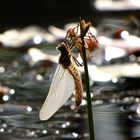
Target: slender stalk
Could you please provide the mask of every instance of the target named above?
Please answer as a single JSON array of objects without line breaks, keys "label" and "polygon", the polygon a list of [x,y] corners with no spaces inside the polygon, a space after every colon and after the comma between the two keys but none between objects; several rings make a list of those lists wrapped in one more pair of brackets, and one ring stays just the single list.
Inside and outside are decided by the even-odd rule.
[{"label": "slender stalk", "polygon": [[89,130],[90,140],[95,140],[94,129],[93,115],[92,110],[92,103],[91,99],[90,90],[89,77],[87,64],[86,57],[86,51],[84,46],[85,44],[84,39],[85,38],[81,37],[82,41],[82,46],[83,60],[84,64],[85,78],[86,92],[87,96],[87,100],[88,114],[88,118]]}]

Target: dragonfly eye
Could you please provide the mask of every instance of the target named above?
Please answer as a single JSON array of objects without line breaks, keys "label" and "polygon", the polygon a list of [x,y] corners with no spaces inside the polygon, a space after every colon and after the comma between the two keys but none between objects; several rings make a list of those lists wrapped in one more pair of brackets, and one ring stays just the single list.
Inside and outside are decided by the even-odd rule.
[{"label": "dragonfly eye", "polygon": [[62,43],[58,45],[57,49],[61,52],[65,52],[67,49],[65,48],[67,48],[66,44]]}]

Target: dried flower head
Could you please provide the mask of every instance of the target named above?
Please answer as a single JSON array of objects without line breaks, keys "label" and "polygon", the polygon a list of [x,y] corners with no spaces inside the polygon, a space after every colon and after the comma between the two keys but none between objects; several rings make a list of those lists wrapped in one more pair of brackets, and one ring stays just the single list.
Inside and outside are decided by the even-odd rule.
[{"label": "dried flower head", "polygon": [[84,20],[81,20],[80,23],[80,37],[83,38],[84,38],[84,37],[89,30],[89,29],[91,25],[91,23],[89,22],[86,23]]}]

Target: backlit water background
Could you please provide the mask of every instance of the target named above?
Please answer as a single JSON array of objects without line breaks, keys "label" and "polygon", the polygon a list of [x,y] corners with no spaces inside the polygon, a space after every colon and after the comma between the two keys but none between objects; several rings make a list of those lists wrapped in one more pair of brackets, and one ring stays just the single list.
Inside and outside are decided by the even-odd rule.
[{"label": "backlit water background", "polygon": [[[71,97],[68,101],[52,118],[47,121],[40,121],[38,116],[39,110],[47,95],[55,69],[57,65],[58,56],[59,52],[55,49],[58,43],[62,41],[63,36],[67,32],[62,28],[58,28],[54,26],[47,27],[44,29],[35,26],[22,29],[17,29],[9,30],[4,32],[5,38],[9,35],[9,41],[11,33],[13,42],[20,39],[24,31],[27,33],[36,31],[36,35],[22,43],[19,41],[20,45],[14,46],[11,40],[11,46],[6,44],[3,39],[3,44],[1,44],[0,53],[0,130],[0,140],[26,140],[30,139],[37,140],[77,140],[89,140],[88,127],[88,122],[86,98],[85,95],[81,106],[76,113],[72,108],[73,102]],[[93,114],[95,130],[95,135],[97,140],[127,140],[140,139],[140,87],[139,89],[140,81],[139,77],[131,75],[131,71],[129,76],[120,76],[106,80],[102,76],[93,82],[92,77],[90,77],[92,101],[93,107]],[[132,64],[138,64],[138,53],[126,54],[120,57],[114,58],[109,61],[105,60],[105,47],[101,45],[99,49],[96,50],[89,64],[89,75],[94,77],[98,74],[90,72],[96,64],[98,67],[102,66],[107,67],[113,65],[113,70],[119,64],[124,65],[129,63]],[[53,43],[45,40],[43,35],[48,35],[48,29],[50,30],[50,34],[54,39]],[[60,33],[56,38],[55,33],[60,31],[65,31]],[[81,72],[82,80],[84,76],[83,72]],[[52,29],[56,29],[54,34]],[[105,31],[105,29],[99,32]],[[69,84],[69,82],[65,84]]]},{"label": "backlit water background", "polygon": [[[72,96],[65,105],[58,110],[48,121],[40,121],[38,116],[40,108],[46,98],[57,64],[59,52],[56,50],[56,46],[64,39],[67,29],[71,27],[75,27],[77,23],[62,23],[62,20],[60,25],[52,24],[48,26],[29,26],[17,28],[12,28],[4,30],[0,35],[0,117],[0,140],[79,140],[89,140],[88,127],[88,122],[86,98],[85,91],[82,104],[76,113],[73,109],[74,102]],[[106,19],[99,22],[95,21],[95,27],[93,21],[92,32],[96,37],[99,43],[99,49],[95,50],[89,63],[89,71],[91,90],[95,136],[96,140],[140,140],[140,70],[139,66],[140,60],[139,54],[140,42],[140,22],[134,15],[129,17],[117,19]],[[81,75],[83,82],[83,86],[85,86],[83,69],[80,69]],[[125,36],[121,34],[125,32]]]}]

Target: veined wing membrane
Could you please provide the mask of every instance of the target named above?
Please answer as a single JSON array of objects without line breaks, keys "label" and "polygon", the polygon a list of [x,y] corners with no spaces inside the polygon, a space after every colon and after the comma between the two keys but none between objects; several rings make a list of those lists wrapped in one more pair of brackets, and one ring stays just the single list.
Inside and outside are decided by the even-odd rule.
[{"label": "veined wing membrane", "polygon": [[75,84],[74,80],[72,76],[69,72],[68,69],[64,69],[62,66],[62,65],[59,64],[57,67],[57,68],[54,75],[50,89],[48,94],[42,107],[41,108],[39,116],[41,120],[46,120],[50,118],[64,103],[68,100],[75,88]]}]

